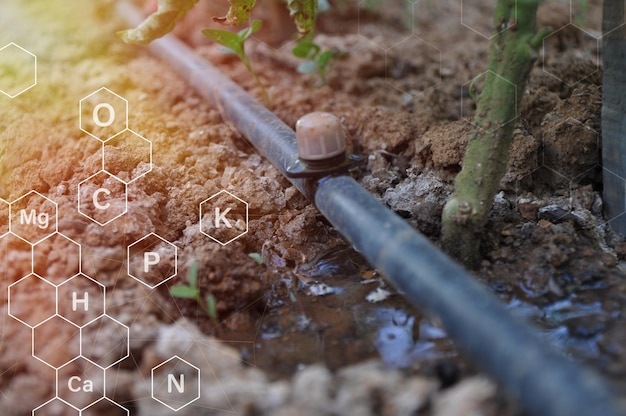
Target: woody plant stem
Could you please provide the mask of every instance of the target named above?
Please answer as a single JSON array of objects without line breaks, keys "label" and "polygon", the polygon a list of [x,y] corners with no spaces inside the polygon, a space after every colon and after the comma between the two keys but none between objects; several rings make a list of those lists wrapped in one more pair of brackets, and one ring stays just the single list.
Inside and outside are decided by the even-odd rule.
[{"label": "woody plant stem", "polygon": [[443,209],[441,242],[445,251],[469,267],[474,267],[480,262],[479,247],[480,238],[500,182],[507,169],[513,130],[516,122],[527,78],[537,57],[537,52],[545,34],[536,32],[536,12],[540,0],[498,0],[494,17],[494,31],[498,32],[491,41],[484,87],[478,99],[474,127],[465,153],[462,170],[456,177],[454,192]]}]

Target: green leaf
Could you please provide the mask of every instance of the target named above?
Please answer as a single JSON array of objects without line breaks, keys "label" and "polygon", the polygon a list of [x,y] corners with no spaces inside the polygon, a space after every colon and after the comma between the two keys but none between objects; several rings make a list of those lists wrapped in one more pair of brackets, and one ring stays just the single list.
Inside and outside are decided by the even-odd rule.
[{"label": "green leaf", "polygon": [[189,270],[188,275],[189,286],[193,288],[197,288],[198,267],[197,261],[193,261],[191,265]]},{"label": "green leaf", "polygon": [[334,56],[334,52],[330,50],[327,50],[319,55],[317,59],[317,63],[318,69],[320,73],[324,74],[325,71],[329,63],[332,59]]},{"label": "green leaf", "polygon": [[269,103],[269,97],[265,88],[257,75],[254,71],[245,53],[244,44],[247,39],[254,33],[260,29],[262,24],[260,20],[256,20],[251,22],[250,26],[237,33],[216,29],[203,29],[202,33],[219,44],[232,50],[239,58],[253,77],[258,85],[262,89],[265,100]]},{"label": "green leaf", "polygon": [[188,10],[192,8],[198,0],[158,0],[158,10],[149,16],[136,28],[117,32],[117,34],[125,43],[145,44],[163,36],[172,30],[175,26],[176,20],[182,18]]},{"label": "green leaf", "polygon": [[260,265],[264,264],[264,260],[260,253],[253,252],[255,253],[249,253],[248,256],[256,260]]},{"label": "green leaf", "polygon": [[238,34],[229,31],[217,29],[203,29],[202,33],[219,44],[226,47],[230,49],[241,59],[245,55],[242,41]]},{"label": "green leaf", "polygon": [[209,317],[214,318],[212,319],[217,319],[218,316],[217,311],[216,301],[215,297],[211,294],[209,294],[205,296],[205,298],[206,304]]},{"label": "green leaf", "polygon": [[234,33],[229,31],[217,29],[203,29],[202,33],[219,44],[228,48],[234,52],[242,61],[247,62],[247,58],[245,54],[244,45],[245,41],[254,33],[260,29],[262,24],[261,20],[254,20],[249,27],[244,29],[237,33]]},{"label": "green leaf", "polygon": [[260,20],[255,20],[251,22],[250,26],[240,31],[238,34],[242,41],[242,42],[249,38],[252,34],[260,30],[262,26],[262,21]]},{"label": "green leaf", "polygon": [[312,59],[319,53],[320,49],[318,45],[310,41],[302,40],[292,49],[292,54],[298,58],[307,59]]},{"label": "green leaf", "polygon": [[170,295],[174,297],[181,298],[198,300],[200,294],[198,288],[180,284],[170,287]]}]

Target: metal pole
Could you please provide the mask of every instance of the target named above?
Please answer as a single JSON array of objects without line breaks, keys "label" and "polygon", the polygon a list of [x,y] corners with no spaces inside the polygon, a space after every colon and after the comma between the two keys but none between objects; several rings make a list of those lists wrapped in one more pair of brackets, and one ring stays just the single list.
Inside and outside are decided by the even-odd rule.
[{"label": "metal pole", "polygon": [[624,22],[626,10],[623,0],[605,0],[603,14],[603,89],[602,112],[602,152],[603,174],[603,194],[605,215],[609,220],[613,230],[626,236],[626,86],[626,26]]}]

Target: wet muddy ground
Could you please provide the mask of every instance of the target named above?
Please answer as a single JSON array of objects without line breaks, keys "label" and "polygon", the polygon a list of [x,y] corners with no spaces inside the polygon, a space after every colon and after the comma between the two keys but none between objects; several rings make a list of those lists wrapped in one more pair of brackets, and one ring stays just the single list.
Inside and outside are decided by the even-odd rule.
[{"label": "wet muddy ground", "polygon": [[[80,245],[80,270],[106,287],[106,313],[130,328],[129,357],[107,370],[106,396],[128,408],[131,414],[172,414],[150,398],[150,370],[175,354],[190,360],[203,370],[201,398],[179,414],[218,414],[226,410],[241,414],[379,414],[460,415],[478,411],[488,415],[520,414],[520,410],[458,352],[435,317],[424,317],[343,241],[319,213],[179,76],[143,48],[122,44],[113,34],[128,25],[117,15],[113,0],[70,6],[65,1],[8,2],[0,16],[2,45],[14,40],[39,57],[40,76],[36,88],[14,99],[1,101],[0,197],[10,202],[34,189],[58,204],[58,231]],[[569,2],[549,1],[540,10],[540,25],[559,29],[547,41],[529,80],[516,130],[511,161],[481,243],[483,260],[475,275],[516,314],[536,324],[547,341],[576,362],[587,363],[607,377],[622,396],[626,389],[625,294],[626,242],[610,230],[610,220],[602,216],[600,149],[601,73],[598,42],[601,5],[591,0],[580,29],[569,24]],[[270,108],[291,127],[301,115],[315,110],[335,112],[348,130],[353,151],[367,157],[367,164],[355,174],[360,183],[391,209],[437,243],[442,206],[452,189],[471,127],[473,104],[468,92],[469,81],[486,70],[487,38],[491,12],[488,7],[461,8],[461,2],[337,2],[320,18],[318,43],[337,52],[323,83],[314,75],[298,73],[283,15],[271,15],[272,5],[258,7],[265,28],[247,44],[248,55],[272,97]],[[62,281],[77,267],[72,241],[60,237],[38,247],[33,269],[31,247],[10,233],[1,239],[3,317],[0,350],[0,404],[13,415],[25,415],[54,396],[55,371],[31,356],[31,330],[8,315],[8,287],[32,272]],[[78,129],[78,101],[104,85],[129,101],[129,127],[152,142],[152,170],[128,186],[128,213],[102,227],[77,212],[79,183],[101,170],[101,144]],[[178,247],[178,275],[153,291],[128,276],[127,246],[153,232]],[[259,99],[262,93],[242,64],[200,34],[212,16],[224,15],[221,5],[201,2],[179,25],[174,33]],[[248,234],[223,247],[200,233],[199,204],[224,188],[249,202]],[[171,297],[169,288],[187,281],[196,266],[199,290],[215,300],[210,314],[193,300]],[[35,323],[53,301],[40,289],[20,291],[19,312]],[[125,339],[109,321],[83,338],[97,342],[91,353],[100,359]],[[107,164],[122,176],[132,177],[146,167],[127,150],[109,145]],[[53,339],[46,359],[61,362],[74,353],[60,341],[75,338],[72,327],[51,325],[42,337]],[[69,414],[57,401],[44,414]],[[116,414],[104,406],[93,414]],[[152,10],[154,2],[144,2],[143,11]]]}]

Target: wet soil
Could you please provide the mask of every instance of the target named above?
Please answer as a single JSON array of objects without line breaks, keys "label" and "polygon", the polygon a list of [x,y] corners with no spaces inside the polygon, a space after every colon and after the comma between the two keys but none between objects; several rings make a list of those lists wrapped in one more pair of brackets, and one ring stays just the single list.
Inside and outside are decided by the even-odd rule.
[{"label": "wet soil", "polygon": [[[11,233],[0,239],[3,312],[0,351],[0,403],[14,415],[24,415],[54,396],[55,371],[31,356],[31,329],[9,316],[8,287],[33,272],[59,284],[79,270],[106,287],[106,313],[130,328],[130,356],[109,371],[117,389],[107,395],[129,408],[132,414],[165,414],[148,401],[150,370],[175,352],[207,358],[215,349],[236,360],[213,357],[207,371],[215,373],[230,408],[239,414],[291,414],[306,401],[309,414],[346,414],[362,404],[364,414],[470,414],[478,409],[485,414],[520,414],[518,410],[458,352],[435,317],[424,317],[351,249],[325,219],[211,107],[177,74],[142,48],[122,44],[113,34],[126,26],[110,1],[69,7],[61,0],[46,2],[6,2],[0,45],[15,41],[38,55],[41,73],[36,87],[15,99],[1,101],[0,198],[11,202],[34,189],[58,204],[58,236],[35,249]],[[610,230],[610,219],[602,217],[601,123],[601,72],[598,42],[601,4],[590,0],[582,28],[569,24],[569,3],[554,0],[542,6],[539,26],[554,28],[529,79],[515,131],[510,164],[481,243],[482,264],[474,274],[516,314],[536,324],[548,341],[573,360],[589,364],[614,383],[618,392],[626,392],[626,300],[626,242]],[[337,52],[323,83],[316,75],[298,73],[284,13],[262,2],[263,30],[246,45],[250,59],[271,96],[270,109],[293,128],[297,119],[310,111],[330,111],[338,115],[349,134],[351,150],[366,157],[368,163],[355,174],[360,183],[405,220],[437,243],[441,210],[453,187],[471,128],[474,105],[468,91],[470,81],[485,71],[489,40],[480,33],[490,33],[490,7],[461,8],[461,3],[444,0],[436,2],[332,3],[331,11],[321,15],[316,42]],[[79,184],[100,170],[104,151],[109,167],[126,179],[143,172],[145,165],[131,152],[101,143],[79,130],[78,101],[104,85],[129,101],[129,127],[152,142],[152,170],[128,185],[127,213],[103,227],[77,212]],[[241,63],[199,34],[224,8],[202,1],[178,26],[174,33],[260,100],[261,90]],[[128,276],[127,246],[153,232],[178,247],[177,276],[153,290]],[[226,189],[249,203],[248,233],[223,247],[200,232],[200,203]],[[35,325],[55,306],[44,286],[34,280],[33,289],[17,291],[12,311]],[[194,300],[171,297],[169,288],[188,281],[193,265],[197,266],[198,289],[215,301],[211,312]],[[101,324],[105,339],[88,330],[84,336],[100,343],[94,354],[97,359],[124,339],[110,322]],[[44,357],[60,364],[72,356],[72,349],[57,341]],[[205,403],[189,408],[208,414],[225,403],[204,392]],[[40,336],[71,341],[75,329],[66,325]],[[318,394],[328,406],[312,405],[300,396]],[[7,217],[0,217],[2,233],[9,229]],[[155,6],[152,1],[139,4],[146,12]],[[321,385],[333,386],[334,392],[314,390]],[[185,330],[194,340],[188,348]],[[121,193],[111,203],[123,204]]]}]

